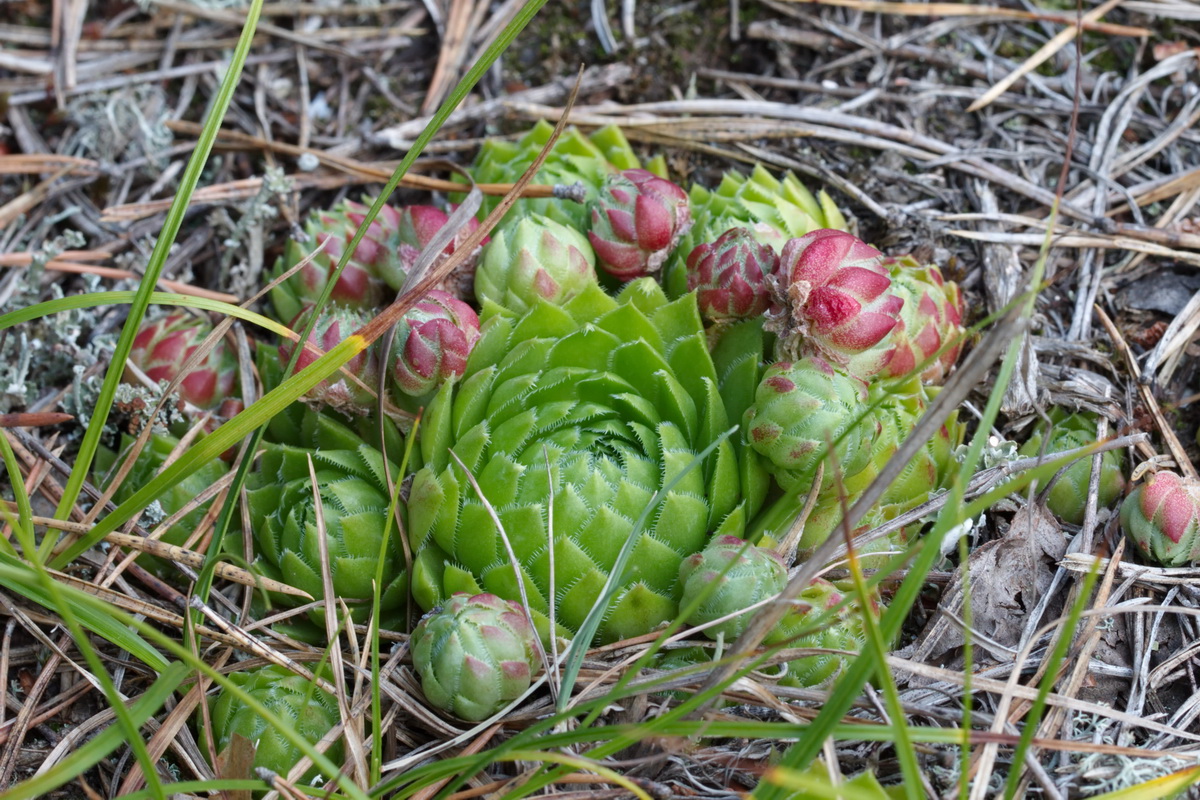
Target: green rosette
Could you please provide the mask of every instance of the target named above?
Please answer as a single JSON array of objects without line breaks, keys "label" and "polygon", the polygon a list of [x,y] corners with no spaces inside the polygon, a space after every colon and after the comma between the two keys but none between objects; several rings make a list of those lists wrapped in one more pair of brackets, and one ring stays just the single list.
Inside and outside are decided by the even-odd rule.
[{"label": "green rosette", "polygon": [[[766,643],[791,648],[809,648],[847,651],[854,653],[860,651],[866,639],[862,611],[855,602],[844,602],[851,590],[818,578],[802,591],[796,601],[796,606],[765,639]],[[854,657],[833,653],[822,653],[802,657],[786,663],[779,682],[784,685],[807,687],[830,685]],[[872,598],[872,613],[879,614],[882,610],[876,598]]]},{"label": "green rosette", "polygon": [[[589,227],[588,203],[595,199],[607,176],[623,170],[643,167],[623,133],[617,126],[606,126],[587,136],[574,127],[567,128],[556,142],[533,181],[537,184],[571,187],[577,183],[582,191],[578,201],[558,198],[523,199],[516,202],[505,217],[505,222],[537,213],[584,233]],[[533,163],[550,139],[555,127],[546,121],[540,121],[516,142],[495,138],[489,139],[482,145],[470,173],[477,183],[515,183]],[[478,216],[481,220],[500,202],[501,198],[485,196]],[[665,165],[660,157],[644,167],[665,178]]]},{"label": "green rosette", "polygon": [[[1071,413],[1057,406],[1049,411],[1049,423],[1039,423],[1031,437],[1018,451],[1021,456],[1035,457],[1045,452],[1045,457],[1050,460],[1055,454],[1094,444],[1098,438],[1096,416],[1088,413]],[[1051,488],[1046,501],[1049,509],[1068,523],[1079,525],[1083,524],[1090,483],[1093,458],[1085,456],[1069,465]],[[1097,506],[1101,509],[1112,506],[1124,491],[1125,483],[1121,453],[1115,449],[1102,453]]]},{"label": "green rosette", "polygon": [[[382,454],[364,443],[353,449],[315,450],[285,445],[268,445],[256,470],[247,481],[250,516],[256,544],[256,568],[265,575],[298,588],[319,599],[324,596],[320,534],[310,461],[319,491],[329,569],[335,596],[348,603],[355,621],[366,621],[379,562],[383,558],[381,609],[385,614],[402,608],[406,598],[406,575],[397,526],[392,524],[385,548],[384,539],[390,496]],[[310,620],[323,625],[324,610],[320,607],[309,611]],[[391,476],[399,480],[398,468],[391,466]],[[294,604],[296,598],[286,598],[282,602]]]},{"label": "green rosette", "polygon": [[[599,598],[613,564],[629,538],[637,533],[629,562],[597,636],[602,642],[639,635],[676,616],[680,594],[679,569],[684,558],[702,549],[713,533],[739,536],[763,499],[766,478],[754,452],[724,438],[698,468],[687,470],[694,458],[732,426],[725,394],[739,408],[738,389],[721,380],[710,354],[693,296],[670,303],[653,280],[637,280],[613,298],[592,286],[561,307],[540,302],[521,318],[498,312],[488,318],[461,382],[441,389],[428,409],[419,437],[424,466],[414,477],[408,502],[408,529],[416,551],[412,592],[423,608],[432,608],[455,592],[490,593],[518,601],[517,575],[494,522],[451,452],[462,461],[499,517],[519,564],[520,579],[540,625],[548,618],[551,580],[550,528],[553,532],[556,620],[568,634],[577,630]],[[660,489],[677,480],[638,532],[634,523]],[[761,337],[744,337],[748,352],[761,351]],[[724,363],[746,363],[727,352]]]},{"label": "green rosette", "polygon": [[[310,681],[278,665],[230,673],[228,679],[290,725],[304,740],[314,745],[341,720],[336,699]],[[285,737],[256,711],[231,692],[223,688],[209,707],[213,737],[217,753],[221,754],[229,745],[234,735],[239,735],[255,745],[254,767],[266,769],[285,777],[303,755],[300,749]],[[324,753],[335,765],[342,762],[342,744],[339,740],[331,745]],[[301,782],[308,783],[318,778],[319,771],[314,767],[304,775]]]}]

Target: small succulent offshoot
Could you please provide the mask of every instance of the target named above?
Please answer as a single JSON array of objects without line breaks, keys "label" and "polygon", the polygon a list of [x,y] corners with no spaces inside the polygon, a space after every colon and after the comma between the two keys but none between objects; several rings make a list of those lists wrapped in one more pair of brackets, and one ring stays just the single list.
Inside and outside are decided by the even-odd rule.
[{"label": "small succulent offshoot", "polygon": [[539,300],[561,305],[597,282],[594,253],[586,237],[577,230],[540,215],[532,214],[514,221],[499,233],[485,246],[475,280],[475,295],[480,304],[494,303],[522,315]]},{"label": "small succulent offshoot", "polygon": [[447,381],[456,379],[463,374],[472,349],[480,336],[478,316],[470,306],[445,291],[432,290],[406,313],[397,325],[394,349],[392,355],[392,376],[400,392],[411,397],[421,397],[435,390]]},{"label": "small succulent offshoot", "polygon": [[687,193],[677,185],[646,170],[632,168],[609,178],[590,208],[591,224],[588,235],[599,264],[609,274],[623,283],[657,272],[680,239],[692,225]]},{"label": "small succulent offshoot", "polygon": [[539,667],[535,633],[520,605],[488,593],[473,595],[456,593],[425,616],[414,630],[410,642],[413,661],[427,699],[435,706],[468,721],[479,721],[492,716],[527,690]]},{"label": "small succulent offshoot", "polygon": [[[180,375],[187,361],[198,349],[213,327],[208,322],[182,312],[172,312],[143,324],[135,338],[129,360],[152,380],[170,382]],[[186,402],[201,409],[214,409],[234,393],[237,374],[237,360],[222,338],[218,341],[196,365],[183,376],[178,388],[179,395]]]},{"label": "small succulent offshoot", "polygon": [[776,300],[784,311],[777,322],[783,353],[798,352],[802,346],[813,348],[829,360],[843,366],[854,362],[854,374],[868,380],[884,370],[893,354],[889,351],[872,350],[897,326],[904,300],[891,292],[892,284],[882,253],[848,233],[830,229],[822,229],[789,241],[781,252],[779,269],[772,282]]},{"label": "small succulent offshoot", "polygon": [[686,621],[692,625],[702,625],[733,615],[731,619],[705,629],[704,634],[713,640],[722,635],[726,640],[733,640],[746,629],[755,612],[743,610],[781,593],[788,581],[784,562],[775,552],[749,544],[738,536],[718,536],[701,551],[685,559],[680,569],[680,582],[682,586],[681,606],[689,606],[705,592],[706,597]]},{"label": "small succulent offshoot", "polygon": [[[358,353],[345,364],[340,371],[325,379],[307,393],[306,399],[314,403],[327,405],[335,410],[348,415],[364,415],[375,405],[375,390],[380,384],[380,369],[378,357],[373,347]],[[323,310],[308,337],[309,346],[300,351],[294,371],[299,372],[339,344],[369,321],[369,316],[364,312],[342,306],[330,305]],[[282,364],[287,364],[296,345],[291,339],[284,339],[279,348],[279,359]],[[291,326],[298,334],[303,331],[311,310],[307,310],[291,322]]]},{"label": "small succulent offshoot", "polygon": [[[881,424],[870,415],[865,415],[868,390],[865,382],[840,370],[819,356],[811,355],[794,362],[778,362],[766,370],[756,392],[754,405],[747,410],[744,421],[748,444],[766,459],[767,467],[786,490],[796,491],[807,487],[820,464],[832,453],[841,473],[853,475],[865,467],[870,457],[872,444]],[[832,465],[826,472],[826,480],[833,480]]]},{"label": "small succulent offshoot", "polygon": [[[336,699],[312,682],[278,665],[271,664],[257,669],[233,672],[228,675],[229,680],[291,726],[294,731],[312,745],[318,742],[341,720]],[[218,755],[225,751],[237,734],[255,745],[253,767],[266,769],[285,777],[302,757],[302,751],[252,708],[228,690],[222,690],[209,707],[214,742]],[[335,765],[342,761],[342,744],[340,740],[330,745],[325,754]],[[315,779],[320,772],[314,766],[301,780],[306,783]]]},{"label": "small succulent offshoot", "polygon": [[[1061,408],[1053,408],[1049,414],[1049,423],[1039,423],[1031,437],[1018,451],[1022,456],[1031,457],[1041,455],[1044,445],[1046,459],[1052,459],[1056,454],[1090,445],[1098,440],[1097,421],[1094,415],[1082,412],[1073,414]],[[1057,478],[1046,499],[1047,507],[1065,521],[1075,525],[1083,524],[1089,494],[1093,460],[1089,455],[1074,462]],[[1111,449],[1102,454],[1096,506],[1101,509],[1112,506],[1125,489],[1121,453]]]},{"label": "small succulent offshoot", "polygon": [[1145,557],[1166,567],[1178,567],[1196,563],[1200,558],[1200,481],[1167,471],[1160,471],[1151,475],[1124,500],[1119,514],[1123,529]]},{"label": "small succulent offshoot", "polygon": [[[289,241],[282,256],[275,264],[271,277],[277,278],[299,263],[311,252],[324,245],[299,271],[272,289],[271,300],[278,318],[284,321],[294,320],[319,298],[369,209],[368,205],[346,200],[330,211],[314,211],[305,225],[308,242]],[[389,206],[385,207],[367,230],[344,268],[332,290],[330,301],[349,308],[367,310],[377,307],[384,301],[387,292],[382,275],[401,271],[397,230],[400,220],[399,211]]]},{"label": "small succulent offshoot", "polygon": [[780,260],[772,246],[760,242],[750,228],[738,227],[726,231],[715,242],[699,244],[687,258],[687,283],[689,291],[695,291],[701,314],[710,322],[738,319],[749,319],[765,313],[772,303],[767,279],[775,273]]}]

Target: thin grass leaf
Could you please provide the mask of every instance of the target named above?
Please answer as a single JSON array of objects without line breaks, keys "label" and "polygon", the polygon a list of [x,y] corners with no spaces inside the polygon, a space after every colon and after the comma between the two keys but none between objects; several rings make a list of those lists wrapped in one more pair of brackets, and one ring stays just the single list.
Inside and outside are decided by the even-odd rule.
[{"label": "thin grass leaf", "polygon": [[[135,298],[135,291],[114,291],[73,295],[43,302],[0,315],[0,331],[52,314],[70,310],[132,303]],[[292,332],[289,327],[269,318],[242,307],[217,300],[173,293],[153,292],[150,297],[150,303],[158,305],[195,308],[238,318],[281,336],[287,336]]]},{"label": "thin grass leaf", "polygon": [[1092,800],[1164,800],[1180,796],[1188,789],[1200,784],[1200,765],[1116,791],[1094,796]]},{"label": "thin grass leaf", "polygon": [[263,0],[251,0],[246,12],[246,20],[228,68],[225,72],[193,151],[181,178],[179,187],[155,244],[116,346],[86,431],[54,516],[65,521],[73,508],[89,473],[123,373],[123,368],[154,292],[154,288],[164,268],[171,248],[177,236],[192,196],[216,139],[221,123],[230,104],[252,44]]},{"label": "thin grass leaf", "polygon": [[[71,781],[93,767],[126,743],[126,735],[120,726],[109,726],[55,765],[53,769],[36,774],[32,778],[9,787],[0,796],[4,800],[33,800],[50,795],[55,789]],[[169,697],[188,675],[188,668],[177,662],[169,665],[127,710],[129,721],[138,728],[160,711]],[[159,784],[156,789],[148,788],[139,793],[143,797],[161,797],[164,787]]]},{"label": "thin grass leaf", "polygon": [[1019,742],[1013,753],[1012,765],[1007,778],[1004,797],[1008,800],[1012,800],[1018,790],[1023,772],[1023,764],[1046,707],[1046,700],[1059,676],[1059,669],[1066,657],[1074,638],[1072,634],[1077,629],[1084,610],[1092,596],[1092,592],[1100,573],[1100,561],[1096,560],[1084,578],[1070,612],[1060,631],[1052,651],[1045,665],[1045,670],[1039,685],[1037,696],[1030,709],[1023,726]]}]

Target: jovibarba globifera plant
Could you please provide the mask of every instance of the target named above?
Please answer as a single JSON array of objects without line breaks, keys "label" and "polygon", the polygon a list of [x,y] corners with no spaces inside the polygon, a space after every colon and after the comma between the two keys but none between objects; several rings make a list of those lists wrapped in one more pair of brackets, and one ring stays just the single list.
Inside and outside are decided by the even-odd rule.
[{"label": "jovibarba globifera plant", "polygon": [[[541,302],[521,317],[498,312],[488,319],[461,382],[444,385],[428,409],[419,444],[425,466],[414,477],[408,501],[408,527],[418,553],[412,591],[422,605],[430,609],[455,592],[490,592],[512,599],[518,598],[516,567],[538,620],[547,620],[553,596],[556,622],[568,631],[576,631],[600,595],[610,569],[644,507],[667,482],[677,479],[635,544],[629,566],[598,634],[603,642],[641,634],[676,616],[679,596],[678,571],[683,558],[702,549],[712,533],[739,535],[762,502],[767,478],[753,453],[722,440],[700,469],[685,470],[691,461],[730,427],[730,418],[694,300],[668,301],[656,283],[645,279],[628,284],[615,299],[592,286],[561,307]],[[513,565],[490,513],[469,483],[468,470],[499,517],[519,564]],[[556,591],[551,595],[550,521],[552,515]]]}]

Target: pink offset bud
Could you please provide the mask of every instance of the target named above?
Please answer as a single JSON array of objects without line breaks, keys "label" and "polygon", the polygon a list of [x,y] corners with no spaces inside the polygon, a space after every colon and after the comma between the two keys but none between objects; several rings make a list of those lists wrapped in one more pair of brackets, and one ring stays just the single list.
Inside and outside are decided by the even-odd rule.
[{"label": "pink offset bud", "polygon": [[779,258],[770,245],[760,243],[754,232],[747,228],[732,228],[724,233],[713,243],[704,243],[697,246],[687,258],[687,277],[689,290],[697,292],[697,300],[702,316],[711,321],[726,319],[745,319],[764,313],[771,304],[767,280],[777,269]]},{"label": "pink offset bud", "polygon": [[443,290],[433,290],[410,310],[397,325],[392,372],[398,386],[406,395],[419,397],[429,393],[448,380],[462,376],[471,351],[480,336],[478,317],[472,308]]},{"label": "pink offset bud", "polygon": [[[800,338],[805,339],[832,360],[844,365],[854,356],[877,345],[896,327],[905,300],[891,292],[892,282],[880,252],[848,233],[830,229],[821,229],[789,241],[784,247],[774,284],[776,299],[784,305],[784,338],[794,351]],[[854,364],[858,377],[869,378],[885,368],[892,354],[882,352],[877,359]]]},{"label": "pink offset bud", "polygon": [[[396,230],[398,259],[381,268],[381,277],[391,288],[399,290],[417,263],[419,256],[450,219],[448,214],[433,206],[414,205],[399,209]],[[475,272],[478,262],[480,248],[476,248],[469,258],[455,269],[443,284],[453,294],[461,298],[471,297]],[[455,234],[451,241],[433,262],[434,267],[457,250],[480,225],[477,219],[470,217]]]},{"label": "pink offset bud", "polygon": [[881,378],[906,376],[921,368],[920,377],[926,383],[940,384],[957,361],[964,333],[962,295],[957,283],[946,281],[936,266],[923,264],[907,255],[896,258],[885,258],[884,263],[892,280],[892,293],[905,300],[898,324],[877,346],[854,358],[850,366],[854,371],[858,359],[879,359],[886,365],[878,374]]},{"label": "pink offset bud", "polygon": [[[130,361],[154,381],[172,381],[179,375],[185,364],[213,328],[206,321],[180,312],[174,312],[153,321],[144,322],[135,339],[129,357]],[[235,358],[222,339],[184,376],[179,385],[179,394],[187,402],[201,409],[213,409],[234,392],[237,367]]]},{"label": "pink offset bud", "polygon": [[1121,507],[1120,516],[1122,527],[1143,555],[1165,566],[1171,567],[1187,565],[1200,560],[1200,481],[1164,471],[1153,474],[1127,497]]},{"label": "pink offset bud", "polygon": [[[341,371],[327,378],[308,392],[305,399],[330,406],[340,412],[352,415],[368,414],[376,399],[374,391],[380,384],[378,359],[372,347],[357,354],[343,366]],[[308,341],[311,346],[301,350],[294,372],[299,372],[339,344],[364,325],[370,319],[365,313],[339,306],[330,306],[324,310],[310,334]],[[285,365],[291,357],[295,343],[286,338],[279,347],[280,361]],[[305,311],[290,323],[295,331],[302,332],[310,311]]]},{"label": "pink offset bud", "polygon": [[591,208],[591,229],[588,235],[601,266],[612,276],[624,282],[645,276],[659,269],[673,247],[690,228],[692,223],[687,193],[677,185],[646,170],[631,168],[609,178]]}]

